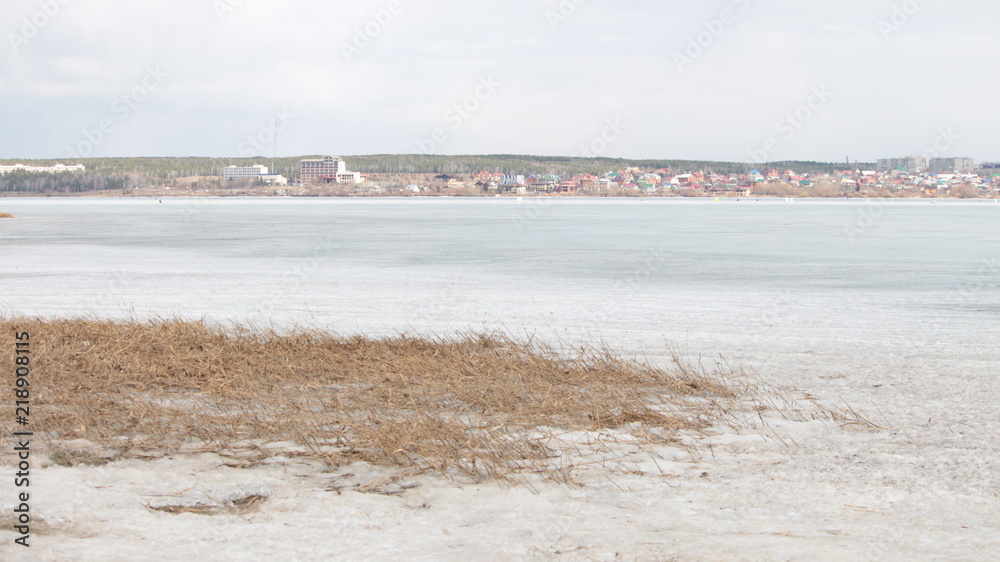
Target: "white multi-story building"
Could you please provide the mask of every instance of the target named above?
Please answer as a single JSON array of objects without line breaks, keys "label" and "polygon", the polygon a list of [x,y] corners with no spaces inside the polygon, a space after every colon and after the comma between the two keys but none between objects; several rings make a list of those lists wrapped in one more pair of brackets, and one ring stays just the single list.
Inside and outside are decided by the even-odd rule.
[{"label": "white multi-story building", "polygon": [[250,179],[255,180],[260,178],[261,176],[268,175],[269,171],[267,167],[262,165],[258,165],[243,167],[232,165],[223,169],[223,176],[225,180]]},{"label": "white multi-story building", "polygon": [[930,172],[945,172],[970,173],[975,170],[974,158],[934,158],[930,160]]},{"label": "white multi-story building", "polygon": [[0,175],[11,172],[51,173],[73,172],[77,171],[81,172],[85,171],[85,166],[80,164],[71,166],[60,164],[56,164],[53,166],[28,166],[20,164],[6,166],[0,164]]},{"label": "white multi-story building", "polygon": [[503,175],[501,179],[501,185],[505,186],[518,185],[523,185],[525,182],[525,175]]},{"label": "white multi-story building", "polygon": [[288,180],[283,175],[277,174],[264,174],[266,175],[261,175],[259,179],[264,183],[270,185],[285,186],[288,184]]},{"label": "white multi-story building", "polygon": [[878,172],[890,172],[894,170],[898,170],[913,174],[920,174],[928,169],[927,157],[910,156],[901,158],[879,159],[877,163]]},{"label": "white multi-story building", "polygon": [[337,183],[354,184],[358,184],[364,182],[364,176],[358,172],[349,172],[345,171],[337,174]]}]

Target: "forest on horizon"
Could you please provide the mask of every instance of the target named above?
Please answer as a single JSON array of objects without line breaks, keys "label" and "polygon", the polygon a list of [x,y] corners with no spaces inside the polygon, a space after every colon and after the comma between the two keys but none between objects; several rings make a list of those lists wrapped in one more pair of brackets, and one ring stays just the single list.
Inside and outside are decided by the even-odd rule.
[{"label": "forest on horizon", "polygon": [[[599,174],[631,168],[653,171],[665,168],[677,173],[698,172],[725,174],[744,174],[754,169],[791,169],[801,173],[831,173],[844,170],[849,164],[794,161],[771,162],[762,164],[730,162],[661,159],[590,158],[555,156],[510,155],[464,155],[384,154],[343,156],[349,170],[369,174],[473,174],[483,171],[508,174],[570,176],[581,173]],[[143,186],[158,186],[169,185],[180,178],[221,176],[223,168],[232,165],[245,166],[260,164],[267,166],[271,173],[281,174],[293,181],[299,177],[299,161],[306,158],[318,158],[322,154],[279,158],[257,157],[220,158],[208,157],[133,157],[87,158],[71,161],[63,159],[0,159],[0,165],[22,164],[40,166],[84,164],[86,172],[54,173],[36,173],[16,172],[0,175],[0,192],[42,193],[47,192],[77,193],[91,191],[127,189]],[[870,168],[874,163],[851,163],[850,168]]]}]

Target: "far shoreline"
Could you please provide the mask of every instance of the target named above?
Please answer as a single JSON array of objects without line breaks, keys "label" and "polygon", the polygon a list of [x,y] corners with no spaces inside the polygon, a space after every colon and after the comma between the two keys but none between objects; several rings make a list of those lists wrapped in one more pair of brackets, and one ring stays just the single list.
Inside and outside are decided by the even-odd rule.
[{"label": "far shoreline", "polygon": [[815,194],[784,196],[771,194],[731,195],[698,194],[694,195],[659,194],[561,194],[539,193],[491,195],[484,194],[480,195],[439,193],[403,194],[370,194],[366,193],[346,194],[298,194],[280,195],[260,193],[209,193],[175,189],[165,193],[123,194],[117,191],[49,194],[0,192],[0,199],[151,199],[179,198],[232,199],[463,199],[507,200],[574,199],[600,200],[605,199],[642,200],[646,199],[669,200],[785,200],[903,200],[926,201],[944,200],[965,201],[1000,201],[1000,193],[990,197],[965,197],[942,194],[903,194],[895,195],[850,193],[836,196]]}]

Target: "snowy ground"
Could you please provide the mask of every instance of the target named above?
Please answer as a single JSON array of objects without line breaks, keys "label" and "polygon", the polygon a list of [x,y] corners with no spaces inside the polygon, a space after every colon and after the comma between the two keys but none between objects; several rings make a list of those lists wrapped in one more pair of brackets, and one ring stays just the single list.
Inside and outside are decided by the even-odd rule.
[{"label": "snowy ground", "polygon": [[[646,559],[1000,560],[1000,297],[995,206],[896,204],[855,239],[844,239],[843,226],[856,223],[863,203],[747,207],[624,203],[548,206],[521,231],[511,229],[511,212],[492,203],[413,203],[371,204],[333,202],[288,211],[287,224],[259,234],[259,224],[280,220],[268,203],[214,203],[189,215],[173,213],[140,228],[104,207],[80,207],[110,222],[82,246],[75,232],[99,221],[72,223],[41,201],[8,209],[26,220],[7,224],[0,257],[17,267],[0,274],[0,311],[60,317],[91,312],[102,316],[207,315],[209,320],[300,322],[350,333],[447,333],[451,330],[500,327],[555,342],[600,339],[626,351],[661,361],[667,348],[756,370],[768,383],[806,393],[831,406],[850,405],[883,428],[865,433],[828,424],[791,424],[759,435],[719,433],[688,449],[629,454],[616,470],[580,470],[574,485],[534,482],[530,486],[472,485],[353,464],[332,472],[298,461],[237,469],[215,455],[119,461],[100,467],[33,466],[32,514],[46,523],[35,528],[30,553],[13,544],[7,523],[0,532],[0,559],[50,560],[297,559]],[[0,473],[0,520],[9,521],[14,500],[9,446]],[[312,251],[331,231],[326,216],[354,218],[362,217],[335,232],[335,247]],[[151,507],[201,504],[221,506],[211,515],[157,511]],[[254,510],[225,509],[226,501],[252,494],[267,496]],[[468,217],[466,221],[431,214],[440,211]],[[260,217],[240,209],[260,206]]]},{"label": "snowy ground", "polygon": [[[822,352],[802,353],[799,373],[784,372],[785,381],[832,403],[841,397],[886,427],[878,432],[855,431],[827,423],[770,421],[770,427],[690,439],[690,447],[662,448],[652,452],[624,446],[616,450],[620,460],[583,468],[574,473],[575,485],[534,482],[519,486],[456,483],[434,475],[411,475],[358,463],[332,471],[294,458],[254,468],[230,468],[234,460],[212,454],[114,462],[104,466],[67,468],[55,465],[35,470],[32,512],[46,523],[34,536],[30,558],[11,542],[14,535],[4,530],[0,558],[42,560],[302,559],[491,559],[558,558],[572,560],[646,559],[833,560],[856,559],[996,560],[1000,553],[1000,463],[996,390],[985,383],[996,373],[996,355],[929,364],[937,375],[917,380],[907,374],[904,359],[872,345],[853,356],[869,360],[834,364]],[[220,507],[213,515],[156,511],[150,507],[200,504]],[[267,497],[252,510],[226,509],[227,502],[250,494]],[[14,470],[4,466],[0,478],[10,483]],[[566,439],[585,442],[596,437],[577,434]],[[4,497],[3,513],[13,507]]]},{"label": "snowy ground", "polygon": [[[411,476],[358,463],[330,472],[319,465],[293,460],[252,468],[229,468],[233,460],[210,454],[150,460],[119,461],[102,467],[49,467],[36,471],[34,513],[46,522],[33,538],[30,558],[6,539],[0,549],[3,559],[61,560],[292,559],[509,559],[526,558],[599,559],[927,559],[990,560],[1000,554],[996,484],[983,481],[981,470],[950,458],[950,449],[926,454],[907,431],[889,431],[874,435],[844,431],[813,422],[774,428],[784,442],[754,434],[713,436],[711,451],[694,459],[681,449],[660,450],[656,458],[636,449],[627,452],[613,474],[604,469],[580,470],[573,485],[535,483],[514,487],[454,483],[433,475]],[[151,507],[203,505],[220,506],[250,494],[267,497],[250,511],[225,510],[213,515],[158,512]]]}]

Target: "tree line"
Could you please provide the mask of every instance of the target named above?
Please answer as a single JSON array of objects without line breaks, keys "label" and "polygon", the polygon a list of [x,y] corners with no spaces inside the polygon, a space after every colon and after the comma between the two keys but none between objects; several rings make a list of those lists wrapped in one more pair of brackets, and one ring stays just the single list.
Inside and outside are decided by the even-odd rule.
[{"label": "tree line", "polygon": [[93,191],[114,190],[126,190],[135,185],[138,181],[136,174],[109,174],[88,172],[39,173],[18,171],[0,175],[0,192],[17,193],[43,193],[47,194],[78,193]]},{"label": "tree line", "polygon": [[[431,174],[470,175],[482,171],[507,174],[571,176],[580,173],[599,175],[609,171],[636,168],[647,170],[668,169],[675,173],[698,172],[725,174],[747,174],[753,169],[791,169],[801,173],[829,173],[843,170],[847,164],[811,162],[779,162],[760,164],[729,162],[657,159],[588,158],[554,156],[510,155],[476,155],[385,154],[343,156],[349,170],[370,174]],[[43,173],[16,172],[0,175],[0,192],[71,193],[104,190],[125,190],[138,187],[176,185],[178,178],[205,176],[221,176],[223,168],[230,165],[245,166],[260,164],[267,166],[271,171],[295,181],[299,176],[299,161],[305,158],[321,158],[321,154],[306,156],[275,158],[144,157],[134,158],[92,158],[75,161],[59,160],[0,160],[2,165],[21,164],[36,166],[49,166],[59,163],[70,165],[83,164],[87,172]],[[874,164],[852,164],[851,167],[870,168]]]}]

